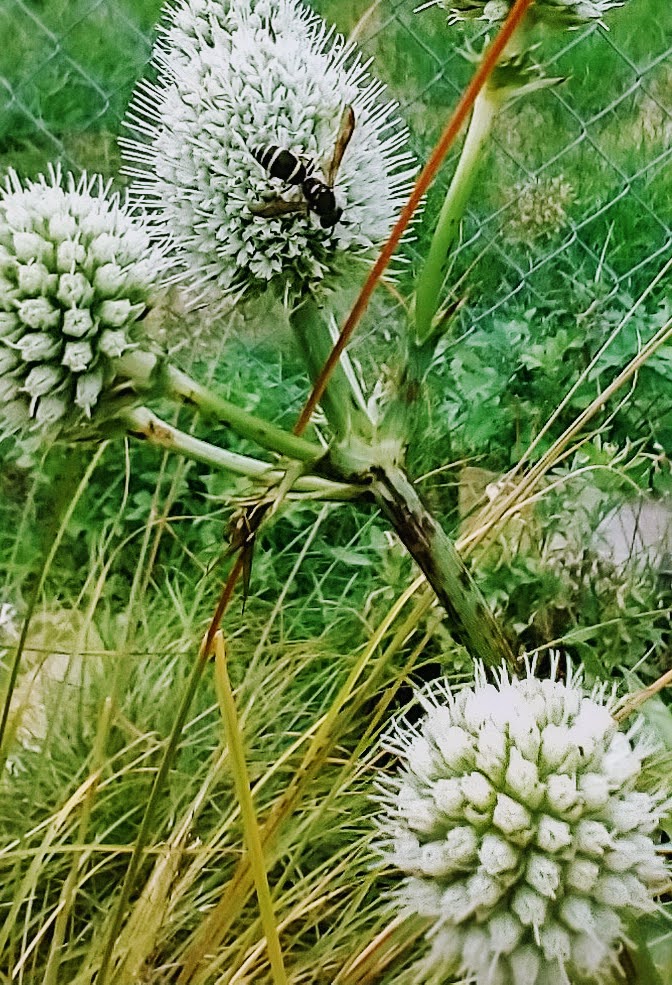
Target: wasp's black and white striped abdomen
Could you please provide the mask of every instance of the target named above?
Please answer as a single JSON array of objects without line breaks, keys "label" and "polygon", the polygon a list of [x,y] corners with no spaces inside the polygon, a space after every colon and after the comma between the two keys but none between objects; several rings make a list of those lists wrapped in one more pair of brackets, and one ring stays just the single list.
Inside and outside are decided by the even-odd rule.
[{"label": "wasp's black and white striped abdomen", "polygon": [[342,112],[333,153],[329,162],[319,170],[324,172],[324,177],[320,176],[316,164],[311,162],[306,165],[300,158],[290,151],[276,145],[255,146],[250,149],[253,157],[271,176],[291,186],[300,186],[304,201],[287,201],[278,196],[272,201],[251,205],[250,210],[255,215],[266,218],[273,218],[297,212],[310,212],[317,216],[323,229],[329,229],[335,226],[343,217],[343,208],[338,206],[333,188],[338,170],[354,130],[355,120],[353,108],[347,104]]},{"label": "wasp's black and white striped abdomen", "polygon": [[275,145],[252,147],[251,152],[255,159],[271,176],[291,185],[300,185],[305,182],[307,175],[307,169],[301,160],[290,151]]}]

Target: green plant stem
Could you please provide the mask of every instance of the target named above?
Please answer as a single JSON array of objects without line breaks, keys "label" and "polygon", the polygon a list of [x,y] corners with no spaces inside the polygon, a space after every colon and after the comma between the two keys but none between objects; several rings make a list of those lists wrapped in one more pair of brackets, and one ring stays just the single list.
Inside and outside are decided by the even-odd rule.
[{"label": "green plant stem", "polygon": [[416,561],[434,590],[439,601],[449,616],[454,637],[467,648],[471,655],[491,667],[499,667],[504,661],[513,672],[517,669],[517,662],[510,646],[476,583],[461,559],[454,545],[424,505],[403,469],[395,465],[381,465],[372,469],[372,490],[376,500],[410,554]]},{"label": "green plant stem", "polygon": [[273,978],[275,985],[288,985],[264,859],[264,852],[253,801],[245,758],[239,720],[226,664],[226,650],[222,634],[219,630],[214,639],[216,690],[229,750],[234,781],[253,875],[256,888],[262,925],[264,930]]},{"label": "green plant stem", "polygon": [[191,404],[202,414],[233,430],[239,435],[276,454],[307,462],[317,460],[323,453],[321,446],[284,430],[222,398],[203,385],[194,380],[187,374],[151,353],[141,350],[133,350],[124,354],[117,363],[118,372],[145,387],[158,386],[168,395]]},{"label": "green plant stem", "polygon": [[478,170],[482,155],[501,101],[494,90],[486,84],[475,101],[470,123],[458,164],[442,207],[434,233],[431,245],[416,285],[415,306],[416,336],[418,343],[424,343],[432,333],[434,318],[438,309],[446,271],[447,259],[465,210]]},{"label": "green plant stem", "polygon": [[[156,446],[217,469],[253,479],[262,479],[269,484],[280,482],[285,474],[283,470],[273,469],[269,463],[220,448],[184,432],[165,422],[144,406],[125,410],[119,415],[131,435]],[[298,476],[293,487],[299,492],[312,493],[330,500],[351,500],[361,495],[362,490],[354,486],[311,475]]]},{"label": "green plant stem", "polygon": [[[312,296],[307,296],[289,315],[290,324],[307,366],[311,380],[315,383],[320,377],[334,345],[325,320],[325,312]],[[369,435],[371,431],[370,421],[359,403],[343,364],[344,355],[332,372],[320,401],[323,410],[335,435],[343,439],[354,431],[360,434]]]}]

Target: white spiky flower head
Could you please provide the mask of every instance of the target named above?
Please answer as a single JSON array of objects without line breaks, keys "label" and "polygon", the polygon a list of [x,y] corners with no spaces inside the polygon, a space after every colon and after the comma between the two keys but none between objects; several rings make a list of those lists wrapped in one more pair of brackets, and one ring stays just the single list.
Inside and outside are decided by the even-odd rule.
[{"label": "white spiky flower head", "polygon": [[[535,21],[564,26],[575,27],[594,21],[601,22],[605,13],[611,9],[622,5],[625,0],[536,0],[528,15]],[[500,22],[506,18],[515,0],[434,0],[425,6],[440,5],[449,9],[451,24],[460,21],[477,19],[493,23]]]},{"label": "white spiky flower head", "polygon": [[[122,141],[127,159],[137,165],[126,170],[135,179],[131,191],[153,213],[157,231],[172,234],[176,256],[185,269],[185,284],[207,295],[255,293],[274,282],[285,296],[295,296],[350,268],[349,261],[369,259],[373,250],[387,237],[406,194],[414,162],[405,150],[406,132],[395,117],[395,104],[382,99],[383,86],[371,78],[355,49],[298,0],[174,0],[152,59],[159,75],[156,83],[142,82],[131,105],[128,126],[141,138]],[[305,203],[303,190],[271,176],[255,157],[252,150],[273,145],[288,150],[324,179],[334,151],[342,115],[347,105],[354,109],[355,127],[333,184],[338,207],[343,209],[342,221],[323,229],[316,214],[300,212],[274,217],[255,215],[253,209],[280,197],[287,202]]]},{"label": "white spiky flower head", "polygon": [[23,182],[12,169],[0,190],[0,435],[33,431],[38,438],[57,434],[89,420],[115,379],[115,363],[140,332],[138,319],[148,310],[166,262],[161,251],[152,244],[147,226],[99,176],[63,176],[59,168],[50,167],[47,175]]},{"label": "white spiky flower head", "polygon": [[495,685],[487,682],[483,667],[477,668],[474,685],[455,692],[447,682],[437,682],[419,695],[426,715],[416,727],[400,721],[386,737],[385,746],[401,758],[402,771],[382,785],[381,854],[406,874],[394,898],[397,908],[432,920],[429,953],[418,967],[418,981],[460,975],[480,985],[568,985],[583,980],[605,982],[624,934],[624,920],[654,910],[654,896],[670,879],[653,837],[666,807],[661,796],[642,790],[642,763],[655,747],[640,736],[640,722],[623,734],[612,717],[615,693],[604,684],[585,692],[581,675],[568,668],[565,682],[557,679],[558,660],[554,660],[551,680],[537,680],[528,661],[526,679],[512,679],[502,670]]}]

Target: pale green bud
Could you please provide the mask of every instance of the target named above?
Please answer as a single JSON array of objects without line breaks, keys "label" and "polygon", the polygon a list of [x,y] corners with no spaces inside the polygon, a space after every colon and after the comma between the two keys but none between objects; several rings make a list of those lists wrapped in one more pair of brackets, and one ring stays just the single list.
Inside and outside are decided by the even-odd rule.
[{"label": "pale green bud", "polygon": [[546,918],[547,900],[530,886],[523,884],[517,888],[511,902],[511,909],[525,927],[537,927],[544,923]]},{"label": "pale green bud", "polygon": [[496,805],[492,815],[492,819],[495,826],[506,835],[513,839],[514,844],[525,843],[531,835],[531,826],[532,820],[531,813],[528,808],[507,794],[499,793],[496,797]]},{"label": "pale green bud", "polygon": [[52,360],[60,354],[61,342],[56,336],[42,332],[38,333],[29,333],[21,337],[16,344],[20,352],[24,362],[46,362]]},{"label": "pale green bud", "polygon": [[17,367],[20,362],[18,355],[10,349],[0,346],[0,378],[4,377]]},{"label": "pale green bud", "polygon": [[64,373],[57,367],[50,365],[41,365],[32,368],[26,377],[22,390],[32,398],[41,397],[57,387],[62,381],[64,377]]},{"label": "pale green bud", "polygon": [[413,739],[408,750],[409,759],[412,764],[413,773],[429,776],[434,773],[436,766],[436,758],[431,743],[423,737],[418,736]]},{"label": "pale green bud", "polygon": [[497,797],[497,793],[495,789],[488,779],[481,772],[475,771],[463,777],[462,784],[462,792],[466,800],[472,806],[480,811],[491,810],[494,808]]},{"label": "pale green bud", "polygon": [[490,939],[490,948],[497,954],[510,954],[519,944],[524,932],[523,925],[510,913],[504,912],[495,914],[488,922],[487,928]]},{"label": "pale green bud", "polygon": [[566,822],[543,813],[539,818],[538,823],[536,842],[539,848],[551,855],[556,854],[573,843],[573,831],[571,826]]},{"label": "pale green bud", "polygon": [[93,350],[91,344],[87,341],[66,342],[62,358],[62,364],[73,372],[78,373],[84,372],[89,366],[93,360],[94,356]]},{"label": "pale green bud", "polygon": [[111,359],[119,358],[129,347],[129,343],[125,332],[121,330],[116,330],[105,329],[100,335],[98,341],[98,350]]},{"label": "pale green bud", "polygon": [[533,945],[527,945],[517,949],[510,957],[510,962],[512,973],[512,985],[529,985],[537,982],[538,978],[541,961],[541,956]]},{"label": "pale green bud", "polygon": [[10,279],[0,274],[0,306],[6,310],[10,310],[19,298],[19,292],[16,283],[13,265],[6,265],[5,270],[11,270],[14,276]]},{"label": "pale green bud", "polygon": [[562,872],[558,863],[548,856],[530,852],[527,859],[526,878],[527,883],[542,896],[554,899],[560,884]]},{"label": "pale green bud", "polygon": [[17,284],[19,289],[23,294],[36,295],[46,295],[52,293],[56,282],[56,276],[49,273],[48,269],[40,262],[29,264],[22,264],[18,266],[17,275]]},{"label": "pale green bud", "polygon": [[479,852],[479,860],[485,871],[491,875],[496,875],[513,870],[518,866],[520,859],[520,852],[511,842],[498,834],[489,833],[484,836]]},{"label": "pale green bud", "polygon": [[17,333],[22,334],[23,328],[17,315],[13,313],[0,311],[0,339],[11,342],[15,342],[17,338]]},{"label": "pale green bud", "polygon": [[59,422],[66,416],[68,409],[68,402],[63,396],[47,395],[38,400],[34,416],[36,425],[48,429],[52,427]]},{"label": "pale green bud", "polygon": [[119,247],[119,242],[118,238],[107,233],[102,233],[93,239],[89,245],[88,251],[89,259],[96,264],[105,264],[113,262],[118,253]]},{"label": "pale green bud", "polygon": [[[4,436],[9,436],[14,434],[19,431],[24,430],[30,421],[30,416],[28,406],[24,400],[9,400],[5,402],[0,397],[0,402],[2,402],[2,412],[0,415],[0,433]],[[0,380],[0,391],[2,390],[3,382],[4,381]]]},{"label": "pale green bud", "polygon": [[436,820],[434,812],[426,803],[424,799],[420,798],[415,792],[412,787],[409,786],[400,792],[400,802],[403,802],[405,815],[409,828],[413,831],[417,831],[425,833],[430,833],[435,828]]},{"label": "pale green bud", "polygon": [[44,241],[42,237],[35,233],[27,232],[16,232],[13,237],[13,254],[15,259],[23,263],[27,263],[35,260],[40,261],[43,259],[44,247]]},{"label": "pale green bud", "polygon": [[98,399],[103,387],[103,375],[101,370],[95,370],[77,377],[75,404],[85,412],[88,418],[91,416],[92,410]]},{"label": "pale green bud", "polygon": [[77,222],[73,215],[65,213],[58,213],[50,217],[48,226],[49,234],[49,239],[56,244],[60,244],[67,240],[73,239],[77,232]]},{"label": "pale green bud", "polygon": [[546,787],[546,801],[551,810],[564,816],[573,812],[577,806],[580,813],[584,805],[579,802],[576,776],[562,773],[549,776]]},{"label": "pale green bud", "polygon": [[79,272],[62,273],[59,279],[59,284],[56,296],[60,303],[67,307],[87,307],[93,299],[94,295],[93,287],[83,273]]},{"label": "pale green bud", "polygon": [[506,738],[501,729],[487,723],[479,732],[477,743],[477,751],[476,766],[487,775],[499,779],[503,777],[506,765],[508,751]]},{"label": "pale green bud", "polygon": [[548,963],[558,962],[561,966],[565,966],[571,956],[571,939],[568,931],[555,922],[549,922],[540,928],[539,936],[541,948],[545,958]]},{"label": "pale green bud", "polygon": [[465,800],[460,781],[457,777],[452,777],[448,779],[442,779],[437,780],[432,795],[437,808],[448,817],[458,817],[463,811]]},{"label": "pale green bud", "polygon": [[80,338],[92,332],[94,324],[90,311],[86,309],[71,308],[64,313],[62,330],[64,335],[76,338]]},{"label": "pale green bud", "polygon": [[21,388],[17,379],[11,376],[0,377],[0,404],[8,403],[9,401],[13,401],[19,394],[21,392]]},{"label": "pale green bud", "polygon": [[72,273],[78,265],[82,264],[86,258],[86,249],[81,243],[70,240],[66,240],[58,244],[56,251],[56,266],[59,273]]},{"label": "pale green bud", "polygon": [[118,294],[123,288],[127,280],[127,276],[124,270],[118,265],[114,263],[106,263],[97,269],[94,278],[94,286],[98,295],[104,298],[111,298]]},{"label": "pale green bud", "polygon": [[538,767],[536,762],[532,762],[524,757],[518,748],[514,747],[510,750],[509,764],[505,776],[505,783],[511,794],[526,803],[535,808],[539,807],[546,791],[544,785],[540,780]]},{"label": "pale green bud", "polygon": [[51,303],[47,298],[36,297],[23,300],[17,305],[17,312],[20,320],[29,328],[42,330],[54,328],[60,323],[60,310]]},{"label": "pale green bud", "polygon": [[118,328],[135,321],[139,314],[141,314],[145,307],[142,303],[134,305],[128,300],[124,299],[122,300],[107,300],[102,303],[98,309],[98,315],[102,323],[113,328]]}]

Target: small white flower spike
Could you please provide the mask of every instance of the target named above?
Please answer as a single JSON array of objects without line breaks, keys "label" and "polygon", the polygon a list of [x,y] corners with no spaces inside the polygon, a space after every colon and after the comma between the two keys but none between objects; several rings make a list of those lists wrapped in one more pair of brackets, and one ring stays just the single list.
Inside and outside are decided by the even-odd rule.
[{"label": "small white flower spike", "polygon": [[638,725],[621,734],[612,716],[614,696],[603,684],[585,692],[581,674],[568,669],[565,682],[558,680],[558,659],[553,660],[551,680],[537,680],[528,661],[526,679],[512,681],[502,669],[496,687],[486,682],[483,666],[477,668],[474,686],[453,692],[447,682],[436,682],[418,695],[426,714],[417,726],[397,722],[383,742],[402,762],[400,774],[381,783],[381,858],[406,873],[393,901],[400,911],[434,919],[428,954],[415,968],[418,982],[454,975],[479,985],[544,985],[589,980],[602,982],[625,935],[625,920],[654,910],[654,897],[669,881],[670,873],[652,838],[668,806],[660,796],[638,789],[643,760],[654,750],[649,741],[637,738]]},{"label": "small white flower spike", "polygon": [[[257,293],[273,282],[285,298],[292,298],[347,270],[349,261],[366,259],[385,240],[408,193],[414,162],[405,149],[407,134],[395,116],[395,104],[382,99],[383,86],[370,77],[356,50],[298,0],[174,0],[153,57],[158,81],[140,83],[126,123],[140,138],[121,141],[134,183],[130,192],[151,212],[157,235],[171,235],[176,257],[184,269],[184,281],[198,297]],[[306,185],[301,180],[301,166],[323,185],[332,182],[338,220],[323,226],[318,213],[306,208]],[[348,107],[354,112],[354,126],[335,176],[330,171]],[[290,152],[284,162],[295,183],[272,174],[274,150]]]},{"label": "small white flower spike", "polygon": [[148,309],[166,263],[162,251],[152,245],[146,224],[116,195],[109,195],[109,188],[100,176],[63,177],[59,169],[50,168],[48,174],[23,183],[11,169],[0,192],[0,436],[32,430],[44,438],[91,417],[104,390],[110,387],[115,377],[114,360],[129,347],[139,331],[138,318]]}]

